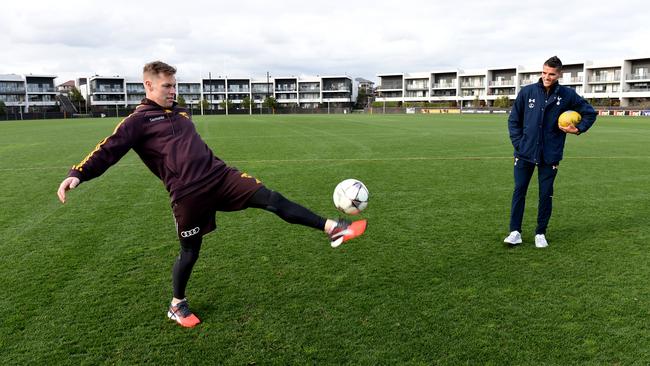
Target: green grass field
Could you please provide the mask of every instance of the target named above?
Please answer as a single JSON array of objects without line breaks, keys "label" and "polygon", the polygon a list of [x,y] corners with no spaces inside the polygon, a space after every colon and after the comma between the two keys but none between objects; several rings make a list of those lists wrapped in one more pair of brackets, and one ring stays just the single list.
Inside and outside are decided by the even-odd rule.
[{"label": "green grass field", "polygon": [[67,204],[59,204],[55,192],[70,166],[79,162],[104,137],[111,133],[118,119],[0,122],[0,277],[1,281],[0,364],[347,364],[645,364],[650,362],[650,196],[650,118],[601,118],[587,134],[569,137],[555,187],[554,210],[547,236],[551,247],[539,250],[533,244],[537,202],[536,177],[531,185],[524,223],[524,245],[511,249],[501,243],[507,233],[512,185],[512,152],[504,116],[440,115],[295,115],[269,116],[196,117],[197,130],[220,158],[262,180],[267,186],[327,217],[337,216],[330,197],[337,182],[352,177],[363,180],[372,194],[368,209],[361,215],[370,221],[367,234],[333,251],[322,233],[286,223],[268,212],[253,209],[218,215],[218,231],[207,236],[187,292],[192,307],[204,323],[193,329],[180,328],[165,317],[171,294],[171,268],[178,249],[167,192],[132,151],[104,175],[69,192]]}]

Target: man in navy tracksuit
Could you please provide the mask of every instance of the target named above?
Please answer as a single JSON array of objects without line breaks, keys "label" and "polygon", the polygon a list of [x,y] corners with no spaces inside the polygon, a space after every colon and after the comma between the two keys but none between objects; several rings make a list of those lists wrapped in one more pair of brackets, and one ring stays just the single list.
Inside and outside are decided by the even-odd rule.
[{"label": "man in navy tracksuit", "polygon": [[[559,85],[558,80],[561,76],[562,64],[559,58],[553,56],[544,63],[541,78],[537,83],[522,88],[516,99],[508,120],[510,138],[514,148],[514,177],[515,185],[512,200],[510,223],[510,234],[503,242],[513,245],[522,243],[521,229],[528,186],[536,165],[538,169],[539,195],[538,218],[535,240],[536,247],[543,248],[548,246],[545,234],[552,210],[553,184],[558,171],[559,163],[562,159],[564,146],[567,133],[578,135],[587,131],[595,122],[597,114],[593,107],[571,88]],[[582,116],[581,122],[575,126],[562,127],[558,126],[558,116],[568,110],[574,110]]]}]

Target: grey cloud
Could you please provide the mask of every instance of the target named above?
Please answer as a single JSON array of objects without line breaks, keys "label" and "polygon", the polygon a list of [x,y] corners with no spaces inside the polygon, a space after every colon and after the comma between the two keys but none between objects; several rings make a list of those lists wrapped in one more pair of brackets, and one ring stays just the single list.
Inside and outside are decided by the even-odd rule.
[{"label": "grey cloud", "polygon": [[204,0],[187,4],[162,0],[153,7],[147,3],[114,0],[109,6],[99,9],[91,2],[79,0],[55,3],[48,1],[24,0],[20,2],[7,2],[0,13],[0,41],[11,56],[0,61],[0,73],[43,72],[80,76],[97,73],[106,74],[138,75],[143,63],[155,59],[162,59],[179,66],[179,76],[197,78],[208,73],[262,77],[268,71],[278,75],[348,74],[372,79],[380,72],[412,72],[454,68],[466,69],[513,65],[536,65],[554,53],[567,60],[622,58],[634,55],[650,56],[650,47],[645,39],[646,7],[645,2],[634,0],[617,1],[619,12],[581,0],[573,2],[550,0],[536,4],[524,4],[513,0],[488,2],[479,0],[465,0],[461,7],[457,1],[434,1],[416,0],[406,3],[391,0],[310,2],[290,0],[272,7],[264,0],[229,3]]}]

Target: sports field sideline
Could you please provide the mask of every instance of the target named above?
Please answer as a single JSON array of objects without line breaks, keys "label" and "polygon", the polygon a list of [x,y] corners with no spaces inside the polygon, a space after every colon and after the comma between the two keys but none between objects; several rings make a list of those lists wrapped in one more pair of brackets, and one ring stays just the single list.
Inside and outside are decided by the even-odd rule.
[{"label": "sports field sideline", "polygon": [[167,192],[132,151],[103,176],[70,192],[65,206],[59,203],[54,192],[72,164],[78,163],[120,121],[114,118],[0,122],[0,276],[6,289],[0,301],[0,364],[305,364],[625,364],[650,362],[650,194],[650,119],[642,117],[600,117],[589,133],[569,137],[555,187],[553,215],[547,235],[551,247],[539,251],[532,243],[537,204],[535,178],[528,196],[522,246],[508,249],[501,241],[507,233],[512,183],[512,151],[504,115],[281,115],[194,117],[198,131],[218,157],[263,181],[269,187],[325,216],[338,216],[330,198],[335,184],[346,178],[361,179],[371,193],[369,208],[360,215],[369,221],[367,234],[333,251],[322,233],[286,224],[273,215],[257,209],[218,215],[218,231],[207,236],[187,292],[193,308],[204,322],[195,329],[182,329],[166,318],[172,264],[178,250]]}]

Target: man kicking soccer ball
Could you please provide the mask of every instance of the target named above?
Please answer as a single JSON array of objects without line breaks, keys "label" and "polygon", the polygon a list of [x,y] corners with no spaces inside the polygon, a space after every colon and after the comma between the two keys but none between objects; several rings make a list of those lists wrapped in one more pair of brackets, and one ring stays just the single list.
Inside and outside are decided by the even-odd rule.
[{"label": "man kicking soccer ball", "polygon": [[92,152],[70,170],[67,177],[61,182],[57,193],[61,202],[65,203],[67,191],[76,187],[82,182],[98,177],[119,160],[132,148],[144,163],[164,184],[170,195],[181,250],[172,269],[173,296],[168,312],[168,317],[184,327],[194,327],[201,322],[190,310],[184,294],[192,269],[198,258],[203,236],[216,228],[216,211],[236,211],[251,207],[263,209],[274,213],[289,223],[303,225],[324,231],[329,236],[331,247],[337,247],[346,241],[364,234],[367,220],[354,221],[326,219],[287,199],[280,194],[267,188],[258,180],[227,165],[213,153],[199,135],[186,110],[177,106],[175,68],[163,62],[157,61],[144,65],[143,75],[146,97],[133,113],[119,123],[112,134],[101,141]]}]

